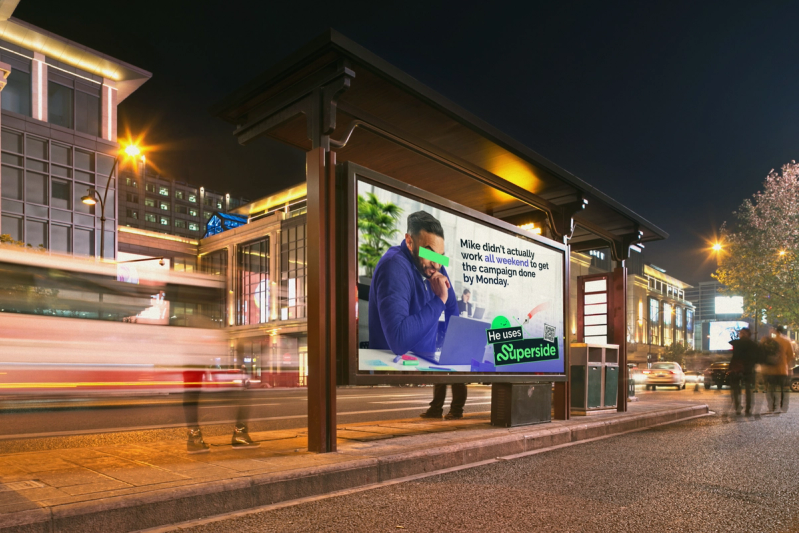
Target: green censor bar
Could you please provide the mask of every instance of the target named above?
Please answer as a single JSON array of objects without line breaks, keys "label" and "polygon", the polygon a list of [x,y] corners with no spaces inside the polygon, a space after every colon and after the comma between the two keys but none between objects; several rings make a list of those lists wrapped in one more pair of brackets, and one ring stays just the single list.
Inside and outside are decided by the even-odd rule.
[{"label": "green censor bar", "polygon": [[419,256],[421,257],[442,265],[445,267],[449,267],[449,258],[445,256],[423,247],[419,247]]}]

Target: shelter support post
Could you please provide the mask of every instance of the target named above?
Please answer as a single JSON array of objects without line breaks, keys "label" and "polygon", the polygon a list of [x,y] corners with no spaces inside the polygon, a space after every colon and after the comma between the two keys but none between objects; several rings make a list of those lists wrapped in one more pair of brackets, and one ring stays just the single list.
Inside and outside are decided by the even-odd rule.
[{"label": "shelter support post", "polygon": [[307,220],[308,366],[308,448],[310,452],[324,453],[336,451],[336,296],[336,260],[337,239],[335,209],[335,153],[326,151],[323,147],[316,147],[306,154],[307,196]]},{"label": "shelter support post", "polygon": [[628,395],[626,386],[628,377],[627,360],[627,271],[623,261],[618,261],[620,265],[613,270],[609,288],[612,292],[609,302],[613,305],[609,316],[612,333],[610,343],[618,345],[619,361],[619,385],[617,391],[617,412],[626,412]]}]

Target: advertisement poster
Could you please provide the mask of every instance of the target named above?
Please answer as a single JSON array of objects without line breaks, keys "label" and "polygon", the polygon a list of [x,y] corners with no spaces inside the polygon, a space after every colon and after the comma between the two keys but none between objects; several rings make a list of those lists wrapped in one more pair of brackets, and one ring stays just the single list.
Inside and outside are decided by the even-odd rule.
[{"label": "advertisement poster", "polygon": [[368,288],[369,300],[359,300],[359,372],[393,372],[564,373],[563,252],[508,233],[365,182],[358,180],[358,249],[359,283]]},{"label": "advertisement poster", "polygon": [[709,351],[723,351],[732,350],[732,346],[730,345],[730,341],[738,338],[738,330],[749,327],[749,323],[742,321],[718,321],[710,323],[709,332]]}]

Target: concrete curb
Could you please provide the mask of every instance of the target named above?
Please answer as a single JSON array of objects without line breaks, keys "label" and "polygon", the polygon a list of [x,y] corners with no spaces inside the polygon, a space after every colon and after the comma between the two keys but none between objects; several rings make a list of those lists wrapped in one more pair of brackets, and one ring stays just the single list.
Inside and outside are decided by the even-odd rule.
[{"label": "concrete curb", "polygon": [[332,492],[474,463],[549,447],[612,435],[708,414],[708,405],[697,405],[606,420],[587,420],[581,424],[556,427],[533,426],[495,437],[478,439],[371,459],[360,459],[271,474],[260,474],[247,477],[152,491],[145,494],[113,497],[82,503],[27,510],[6,514],[0,517],[0,533],[99,533],[133,531],[182,522]]}]

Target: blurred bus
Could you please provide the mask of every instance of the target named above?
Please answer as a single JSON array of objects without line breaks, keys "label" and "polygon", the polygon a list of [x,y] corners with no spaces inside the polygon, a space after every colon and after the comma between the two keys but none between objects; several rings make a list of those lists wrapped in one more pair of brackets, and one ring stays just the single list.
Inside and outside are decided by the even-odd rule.
[{"label": "blurred bus", "polygon": [[236,388],[241,382],[238,371],[232,368],[229,344],[222,330],[224,282],[215,276],[152,270],[139,263],[101,262],[0,245],[0,396],[22,394],[57,394],[178,392],[184,389],[184,372],[202,370],[202,388]]}]

